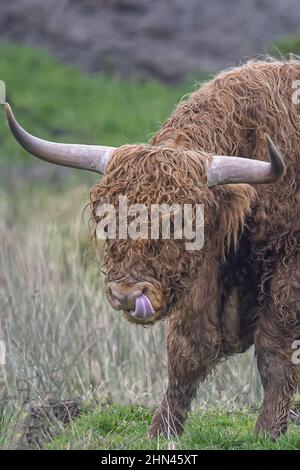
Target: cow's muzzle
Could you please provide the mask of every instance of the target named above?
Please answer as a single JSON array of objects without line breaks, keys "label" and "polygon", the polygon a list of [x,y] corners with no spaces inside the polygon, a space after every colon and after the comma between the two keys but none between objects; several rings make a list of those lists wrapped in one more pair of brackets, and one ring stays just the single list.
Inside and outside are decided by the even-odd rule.
[{"label": "cow's muzzle", "polygon": [[163,297],[159,289],[149,282],[139,282],[135,283],[127,282],[108,282],[106,289],[106,295],[109,302],[114,309],[119,310],[123,310],[128,320],[129,320],[135,323],[150,324],[155,322],[160,317],[163,301]]}]

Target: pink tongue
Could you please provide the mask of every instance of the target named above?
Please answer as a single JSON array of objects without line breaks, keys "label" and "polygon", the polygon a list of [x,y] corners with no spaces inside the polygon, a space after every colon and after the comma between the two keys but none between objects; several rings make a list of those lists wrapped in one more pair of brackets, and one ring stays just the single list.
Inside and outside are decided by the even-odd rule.
[{"label": "pink tongue", "polygon": [[142,294],[140,296],[136,298],[135,303],[135,307],[134,316],[144,318],[151,315],[155,313],[150,301],[147,297],[146,295]]}]

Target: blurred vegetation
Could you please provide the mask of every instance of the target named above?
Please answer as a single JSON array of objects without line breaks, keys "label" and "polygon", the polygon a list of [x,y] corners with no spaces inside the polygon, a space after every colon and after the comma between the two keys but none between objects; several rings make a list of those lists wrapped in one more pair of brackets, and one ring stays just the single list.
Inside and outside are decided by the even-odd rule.
[{"label": "blurred vegetation", "polygon": [[[46,54],[36,49],[8,44],[2,45],[0,51],[0,79],[6,83],[7,100],[12,106],[18,120],[30,132],[42,138],[68,142],[101,144],[117,146],[127,143],[145,142],[170,113],[175,105],[186,92],[192,90],[192,83],[187,81],[176,87],[168,87],[158,82],[124,81],[99,75],[87,76],[72,67],[61,64]],[[1,148],[0,163],[35,163],[34,159],[30,158],[13,140],[1,118],[0,133],[0,144]],[[207,78],[206,74],[199,78]]]},{"label": "blurred vegetation", "polygon": [[268,52],[273,56],[278,57],[287,56],[291,54],[300,55],[300,36],[296,35],[289,35],[291,36],[286,36],[273,43],[268,49]]}]

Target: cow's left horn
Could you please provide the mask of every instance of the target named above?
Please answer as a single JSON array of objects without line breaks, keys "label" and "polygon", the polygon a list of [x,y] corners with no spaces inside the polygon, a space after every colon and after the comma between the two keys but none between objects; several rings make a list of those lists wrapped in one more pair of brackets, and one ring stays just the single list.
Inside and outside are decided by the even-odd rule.
[{"label": "cow's left horn", "polygon": [[74,144],[56,143],[40,139],[31,135],[20,126],[16,120],[11,109],[10,105],[6,103],[5,108],[7,118],[10,129],[16,140],[20,143],[23,148],[35,156],[41,159],[58,165],[82,169],[88,170],[99,173],[104,174],[109,159],[115,148],[103,146]]},{"label": "cow's left horn", "polygon": [[267,142],[270,159],[270,163],[262,161],[239,157],[231,156],[224,156],[214,155],[208,168],[207,169],[207,178],[208,186],[211,187],[224,184],[235,183],[247,183],[252,184],[273,183],[280,179],[285,174],[285,166],[281,154],[275,146],[270,137],[266,134],[265,136]]}]

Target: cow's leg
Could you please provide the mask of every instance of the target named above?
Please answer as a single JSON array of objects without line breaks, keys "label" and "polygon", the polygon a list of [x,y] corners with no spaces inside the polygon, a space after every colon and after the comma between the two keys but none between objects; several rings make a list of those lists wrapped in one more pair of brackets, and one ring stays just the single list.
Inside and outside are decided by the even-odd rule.
[{"label": "cow's leg", "polygon": [[287,431],[290,401],[294,392],[300,381],[300,367],[295,358],[295,348],[300,337],[300,270],[297,262],[290,261],[279,266],[272,278],[270,299],[267,307],[259,319],[255,335],[255,345],[258,367],[264,391],[264,399],[256,426],[256,432],[265,431],[272,437],[276,438]]},{"label": "cow's leg", "polygon": [[[198,321],[198,325],[191,323],[186,330],[182,324],[171,324],[168,335],[168,385],[162,403],[153,418],[149,431],[149,436],[152,437],[162,433],[166,434],[167,436],[180,434],[183,430],[185,422],[192,400],[196,393],[199,383],[204,380],[207,375],[216,364],[219,356],[220,342],[219,332],[217,326],[212,326],[202,329]],[[196,337],[195,332],[202,331],[203,337]]]},{"label": "cow's leg", "polygon": [[257,357],[258,366],[264,391],[264,398],[260,413],[255,428],[256,432],[266,431],[271,437],[275,439],[287,431],[289,409],[290,401],[297,385],[297,373],[295,369],[274,352],[273,353],[261,351]]}]

